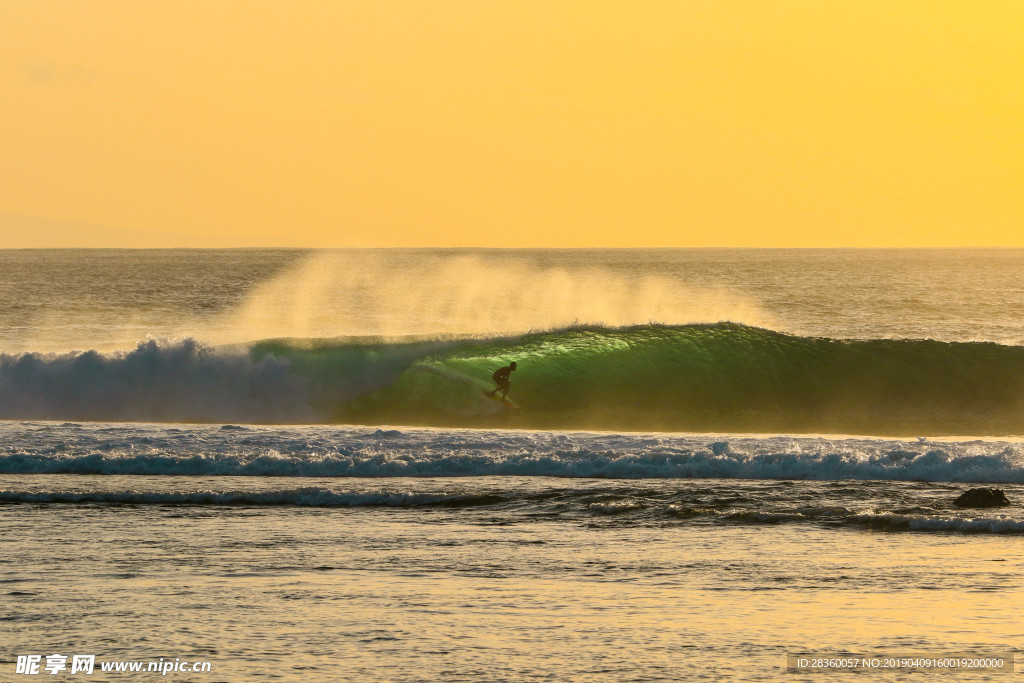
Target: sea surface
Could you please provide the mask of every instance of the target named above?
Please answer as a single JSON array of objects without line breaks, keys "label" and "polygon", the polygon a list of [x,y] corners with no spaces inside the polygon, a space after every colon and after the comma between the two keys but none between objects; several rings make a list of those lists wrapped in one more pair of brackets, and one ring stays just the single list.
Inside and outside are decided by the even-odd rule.
[{"label": "sea surface", "polygon": [[[45,677],[69,676],[72,655],[96,655],[95,680],[530,681],[823,680],[836,673],[786,672],[790,655],[1024,658],[1024,623],[1019,619],[1024,572],[1024,250],[351,250],[19,250],[0,253],[0,680],[34,680],[16,672],[19,655],[68,656],[69,669]],[[874,679],[1012,680],[1013,672],[940,669],[861,672]],[[209,673],[104,673],[101,661],[209,661]],[[959,508],[955,498],[975,486],[1003,488],[1012,505],[988,509]],[[508,408],[487,398],[491,371],[516,360]]]}]

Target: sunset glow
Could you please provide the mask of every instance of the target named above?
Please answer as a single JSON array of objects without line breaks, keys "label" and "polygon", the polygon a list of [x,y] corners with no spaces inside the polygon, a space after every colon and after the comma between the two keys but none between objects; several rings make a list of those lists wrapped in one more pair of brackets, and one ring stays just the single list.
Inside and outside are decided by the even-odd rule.
[{"label": "sunset glow", "polygon": [[0,127],[0,246],[873,246],[1004,246],[1024,244],[1024,4],[1011,0],[924,3],[905,0],[881,3],[779,2],[493,2],[432,1],[324,2],[50,2],[7,0],[0,8],[0,83],[4,125]]}]

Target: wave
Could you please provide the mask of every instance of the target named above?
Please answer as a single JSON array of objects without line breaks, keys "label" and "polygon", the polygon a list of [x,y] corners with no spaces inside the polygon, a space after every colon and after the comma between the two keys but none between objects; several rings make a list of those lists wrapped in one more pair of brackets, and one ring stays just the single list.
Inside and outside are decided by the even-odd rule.
[{"label": "wave", "polygon": [[[134,351],[118,353],[0,354],[0,419],[273,423],[327,423],[657,431],[841,433],[900,435],[1007,435],[1024,433],[1024,347],[984,343],[951,343],[926,340],[844,340],[790,335],[731,323],[617,328],[583,327],[497,339],[421,340],[270,340],[242,347],[214,349],[193,340],[142,343]],[[491,372],[513,360],[518,361],[511,394],[520,408],[509,410],[485,398]]]},{"label": "wave", "polygon": [[939,514],[903,514],[888,512],[858,512],[845,510],[840,514],[831,509],[825,514],[809,514],[805,512],[765,512],[747,511],[736,513],[717,514],[729,521],[745,524],[765,525],[788,524],[817,524],[830,527],[850,527],[895,532],[907,531],[924,532],[956,532],[972,534],[1024,534],[1024,520],[999,515],[990,517],[961,517]]},{"label": "wave", "polygon": [[510,430],[381,429],[342,427],[281,427],[118,425],[11,423],[0,425],[0,474],[138,475],[361,478],[384,477],[484,477],[499,476],[610,479],[759,479],[823,481],[856,480],[1024,484],[1024,457],[1019,443],[991,441],[901,441],[861,438],[830,439],[818,437],[717,437]]},{"label": "wave", "polygon": [[[794,491],[787,496],[738,490],[719,499],[705,491],[668,492],[650,488],[621,486],[604,488],[547,488],[520,490],[492,485],[488,488],[471,487],[465,490],[355,489],[338,490],[321,486],[252,489],[154,490],[88,489],[80,490],[0,489],[0,504],[190,507],[257,507],[386,508],[457,510],[460,517],[480,508],[490,519],[498,513],[508,524],[520,519],[547,519],[599,525],[628,526],[698,524],[759,526],[808,525],[829,528],[848,528],[892,532],[931,532],[1024,535],[1024,519],[1004,511],[954,511],[934,499],[913,511],[873,510],[880,500],[854,505],[807,506],[794,501],[802,496],[822,496],[822,492]],[[901,492],[890,489],[878,498],[898,496]]]},{"label": "wave", "polygon": [[274,422],[284,418],[298,422],[314,421],[318,415],[309,403],[309,380],[294,373],[289,362],[269,356],[256,360],[243,353],[221,353],[192,339],[176,342],[146,341],[130,352],[103,354],[95,351],[54,354],[0,354],[0,419],[34,419],[204,422],[217,421]]},{"label": "wave", "polygon": [[457,507],[492,504],[501,498],[496,496],[434,493],[415,493],[396,491],[337,491],[314,487],[302,487],[293,489],[262,491],[237,490],[177,491],[26,491],[0,489],[0,503],[75,504],[157,505],[219,505],[271,506],[276,505],[330,507],[366,507],[371,506],[394,507],[434,506]]},{"label": "wave", "polygon": [[913,531],[953,531],[970,533],[1024,534],[1024,520],[1007,518],[1002,516],[986,518],[966,518],[944,515],[909,515],[890,513],[869,513],[849,516],[850,525],[859,525],[874,529],[898,531],[908,530]]}]

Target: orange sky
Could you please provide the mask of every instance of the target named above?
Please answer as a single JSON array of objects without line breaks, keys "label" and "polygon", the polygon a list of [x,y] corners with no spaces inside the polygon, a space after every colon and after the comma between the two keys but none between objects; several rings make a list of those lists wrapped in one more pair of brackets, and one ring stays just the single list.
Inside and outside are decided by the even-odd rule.
[{"label": "orange sky", "polygon": [[[0,246],[65,245],[386,246],[901,246],[1024,245],[1024,4],[1018,0],[839,2],[808,0],[534,1],[530,0],[132,1],[3,0],[0,11]],[[57,220],[49,239],[38,228]]]}]

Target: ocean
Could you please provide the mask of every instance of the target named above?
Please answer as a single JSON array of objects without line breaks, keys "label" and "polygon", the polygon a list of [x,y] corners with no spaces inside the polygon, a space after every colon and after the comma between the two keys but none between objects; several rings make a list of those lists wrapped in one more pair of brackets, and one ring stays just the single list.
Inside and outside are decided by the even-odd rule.
[{"label": "ocean", "polygon": [[[1024,562],[1024,250],[477,250],[9,250],[0,257],[0,681],[70,675],[74,656],[94,656],[93,679],[451,681],[823,680],[853,660],[874,680],[902,680],[913,673],[953,680],[1009,680],[1024,639],[1019,613]],[[978,486],[1003,488],[1011,506],[979,509],[954,506],[957,495]],[[491,372],[515,360],[508,407],[487,398]],[[955,669],[949,662],[1000,663],[1000,668]],[[167,674],[115,670],[153,662]]]}]

